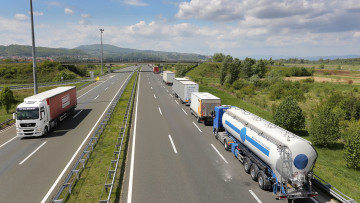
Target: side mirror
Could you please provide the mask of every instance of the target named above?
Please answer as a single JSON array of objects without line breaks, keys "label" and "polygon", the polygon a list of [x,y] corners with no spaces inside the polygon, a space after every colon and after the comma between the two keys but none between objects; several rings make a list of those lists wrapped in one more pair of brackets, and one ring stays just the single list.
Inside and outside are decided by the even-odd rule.
[{"label": "side mirror", "polygon": [[16,113],[13,113],[13,118],[15,121],[16,117]]},{"label": "side mirror", "polygon": [[41,112],[41,115],[40,120],[41,120],[45,117],[45,113],[43,112]]}]

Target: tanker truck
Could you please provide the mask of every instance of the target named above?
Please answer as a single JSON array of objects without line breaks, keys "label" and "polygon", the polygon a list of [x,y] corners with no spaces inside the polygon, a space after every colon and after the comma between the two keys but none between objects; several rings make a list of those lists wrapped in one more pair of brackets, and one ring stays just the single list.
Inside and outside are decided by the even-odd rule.
[{"label": "tanker truck", "polygon": [[25,98],[23,103],[19,104],[16,109],[16,113],[13,114],[13,118],[16,119],[16,131],[18,137],[22,137],[39,136],[46,135],[48,131],[52,128],[57,126],[58,122],[60,122],[64,119],[75,109],[77,105],[76,86],[69,86],[67,87],[60,87],[43,92],[29,97]]},{"label": "tanker truck", "polygon": [[317,158],[317,153],[310,142],[255,115],[249,112],[234,106],[216,106],[214,109],[213,131],[216,139],[223,143],[225,150],[232,152],[239,161],[243,164],[245,172],[250,174],[251,178],[258,183],[259,187],[264,190],[272,190],[277,199],[289,198],[289,200],[303,198],[308,198],[317,196],[317,192],[312,190],[313,169]]}]

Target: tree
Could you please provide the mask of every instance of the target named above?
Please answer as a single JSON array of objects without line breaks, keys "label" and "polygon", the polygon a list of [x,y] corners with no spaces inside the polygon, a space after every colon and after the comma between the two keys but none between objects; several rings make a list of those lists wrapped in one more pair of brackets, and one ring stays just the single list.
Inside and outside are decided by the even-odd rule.
[{"label": "tree", "polygon": [[225,58],[225,55],[221,53],[215,53],[213,57],[212,56],[213,62],[223,62]]},{"label": "tree", "polygon": [[234,84],[232,83],[239,79],[239,75],[241,67],[241,61],[237,58],[236,57],[230,65],[229,68],[230,77],[229,84]]},{"label": "tree", "polygon": [[327,106],[323,106],[325,107],[320,108],[318,112],[316,117],[311,121],[309,132],[312,137],[314,144],[321,146],[326,147],[330,144],[334,143],[339,136],[339,120],[338,116],[334,113],[332,111],[331,107]]},{"label": "tree", "polygon": [[229,67],[233,60],[231,56],[229,55],[227,55],[224,60],[222,64],[222,67],[220,71],[220,83],[222,86],[225,82],[226,77],[227,73],[227,71],[229,68]]},{"label": "tree", "polygon": [[355,169],[360,167],[360,123],[358,122],[351,122],[347,130],[346,130],[344,134],[346,134],[347,138],[346,139],[346,143],[344,147],[345,150],[344,155],[344,159],[345,157],[347,167],[351,168],[355,168]]},{"label": "tree", "polygon": [[275,112],[274,118],[275,124],[280,126],[290,131],[292,131],[296,129],[301,129],[305,127],[305,118],[302,109],[299,107],[297,102],[290,96],[284,99],[277,108]]},{"label": "tree", "polygon": [[246,78],[250,78],[253,74],[252,66],[257,62],[255,61],[257,60],[253,59],[246,57],[244,61],[243,60],[243,64],[242,68],[243,74],[245,77]]},{"label": "tree", "polygon": [[253,65],[252,75],[250,77],[254,74],[258,75],[261,79],[262,78],[265,76],[266,70],[266,62],[263,60],[261,59],[257,61],[256,64]]},{"label": "tree", "polygon": [[4,87],[6,88],[3,88],[0,95],[0,99],[2,104],[6,110],[7,113],[9,113],[9,111],[11,107],[11,106],[14,102],[15,100],[13,94],[13,93],[10,89],[9,87]]}]

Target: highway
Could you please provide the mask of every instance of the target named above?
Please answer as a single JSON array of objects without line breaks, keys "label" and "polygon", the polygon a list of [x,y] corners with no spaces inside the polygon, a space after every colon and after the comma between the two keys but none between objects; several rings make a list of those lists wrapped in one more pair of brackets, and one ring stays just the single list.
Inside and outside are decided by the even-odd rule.
[{"label": "highway", "polygon": [[[189,106],[184,105],[171,95],[171,86],[163,85],[161,75],[152,73],[150,67],[146,66],[140,74],[137,95],[132,137],[130,139],[125,178],[120,202],[210,202],[283,202],[288,200],[276,200],[272,192],[261,190],[258,186],[244,170],[242,164],[230,153],[225,151],[221,143],[214,138],[211,126],[205,126],[201,123],[197,123],[195,117],[191,115]],[[327,197],[322,195],[320,197],[308,199],[299,199],[293,202],[326,202],[331,200]]]},{"label": "highway", "polygon": [[86,87],[77,92],[78,100],[78,105],[75,113],[66,119],[44,137],[36,138],[26,138],[20,139],[16,137],[15,127],[13,126],[0,132],[0,202],[16,203],[27,202],[50,202],[54,195],[66,176],[76,158],[81,152],[82,148],[109,106],[110,102],[136,67],[128,67],[115,73],[109,74],[101,78],[101,80]]}]

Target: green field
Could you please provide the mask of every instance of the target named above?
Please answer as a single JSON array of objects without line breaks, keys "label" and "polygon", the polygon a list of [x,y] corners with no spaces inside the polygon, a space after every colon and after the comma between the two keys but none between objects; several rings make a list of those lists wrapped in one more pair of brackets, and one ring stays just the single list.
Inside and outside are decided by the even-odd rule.
[{"label": "green field", "polygon": [[[205,63],[187,73],[187,76],[200,83],[199,89],[214,94],[222,99],[222,104],[234,105],[247,110],[269,121],[273,121],[272,110],[273,105],[278,105],[282,100],[273,100],[269,98],[269,88],[256,88],[255,93],[251,95],[248,95],[243,98],[236,97],[237,90],[219,84],[219,79],[220,63]],[[346,163],[344,159],[343,140],[339,139],[336,145],[329,148],[323,148],[315,146],[318,152],[318,158],[315,169],[315,174],[331,184],[342,192],[360,202],[360,169],[350,169],[346,167]],[[360,90],[360,85],[348,84],[342,84],[326,82],[314,82],[310,83],[300,82],[301,88],[307,89],[304,94],[305,99],[299,101],[299,105],[305,113],[306,119],[306,128],[297,132],[297,134],[311,141],[312,138],[306,130],[309,126],[310,121],[314,116],[315,111],[333,92],[340,92],[347,94],[354,93],[354,89]],[[355,94],[359,95],[356,91]]]}]

